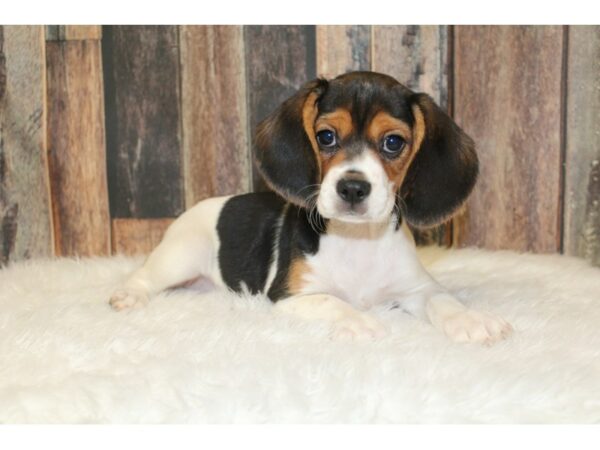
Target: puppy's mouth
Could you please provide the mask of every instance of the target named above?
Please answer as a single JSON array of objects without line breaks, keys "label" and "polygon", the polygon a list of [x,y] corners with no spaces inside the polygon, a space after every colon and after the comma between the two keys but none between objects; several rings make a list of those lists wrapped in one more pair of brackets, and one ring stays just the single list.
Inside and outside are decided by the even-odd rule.
[{"label": "puppy's mouth", "polygon": [[317,208],[321,216],[327,219],[334,219],[342,222],[357,223],[382,222],[389,219],[393,208],[388,208],[387,205],[379,211],[373,211],[368,203],[351,204],[341,201],[336,203],[334,207],[323,210],[321,208]]},{"label": "puppy's mouth", "polygon": [[354,222],[367,222],[371,220],[371,219],[368,213],[368,206],[364,204],[351,205],[344,202],[339,202],[332,214],[332,219],[336,219],[341,221]]}]

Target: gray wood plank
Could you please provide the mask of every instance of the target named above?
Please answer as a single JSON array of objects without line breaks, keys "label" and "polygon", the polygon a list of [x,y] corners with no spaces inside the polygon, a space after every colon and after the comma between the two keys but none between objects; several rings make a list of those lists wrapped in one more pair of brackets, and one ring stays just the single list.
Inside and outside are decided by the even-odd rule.
[{"label": "gray wood plank", "polygon": [[371,70],[371,26],[359,25],[317,25],[316,33],[317,74],[328,79],[350,71],[363,70]]},{"label": "gray wood plank", "polygon": [[158,218],[176,216],[184,210],[183,173],[181,161],[180,62],[177,26],[104,26],[103,31],[103,55],[106,107],[106,124],[110,204],[112,218]]},{"label": "gray wood plank", "polygon": [[581,257],[600,267],[600,83],[600,26],[569,26],[566,119],[565,203],[564,214],[563,251],[567,254]]},{"label": "gray wood plank", "polygon": [[[443,108],[448,109],[448,26],[373,26],[373,46],[372,67],[374,71],[386,73],[416,92],[424,92],[430,95]],[[425,230],[412,230],[418,245],[451,245],[451,222]]]},{"label": "gray wood plank", "polygon": [[[247,81],[249,126],[252,140],[254,140],[255,126],[286,99],[296,92],[298,88],[308,81],[316,78],[316,57],[315,26],[245,26],[244,31]],[[255,190],[268,190],[258,173],[254,169],[253,174],[253,185]]]},{"label": "gray wood plank", "polygon": [[52,255],[54,250],[52,221],[51,215],[48,164],[46,152],[45,46],[44,26],[0,26],[0,264],[26,258]]}]

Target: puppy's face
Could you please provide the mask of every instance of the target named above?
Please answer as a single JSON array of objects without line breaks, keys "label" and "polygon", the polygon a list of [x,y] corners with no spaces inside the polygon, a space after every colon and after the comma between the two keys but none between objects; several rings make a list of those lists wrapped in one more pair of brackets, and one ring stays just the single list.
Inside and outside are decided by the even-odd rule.
[{"label": "puppy's face", "polygon": [[464,200],[473,186],[477,172],[477,162],[472,142],[428,96],[414,93],[389,76],[371,72],[352,72],[329,81],[316,80],[308,84],[259,125],[256,143],[258,168],[271,187],[292,202],[307,207],[316,207],[321,216],[351,222],[378,222],[388,220],[396,205],[413,225],[433,225],[448,217]]},{"label": "puppy's face", "polygon": [[389,218],[396,203],[396,196],[413,156],[423,137],[423,119],[419,109],[413,111],[409,102],[410,92],[390,78],[378,75],[350,74],[331,81],[326,92],[320,97],[316,107],[318,112],[312,127],[308,124],[307,134],[314,134],[321,175],[320,187],[316,203],[317,209],[323,217],[352,222],[362,222],[383,221]]}]

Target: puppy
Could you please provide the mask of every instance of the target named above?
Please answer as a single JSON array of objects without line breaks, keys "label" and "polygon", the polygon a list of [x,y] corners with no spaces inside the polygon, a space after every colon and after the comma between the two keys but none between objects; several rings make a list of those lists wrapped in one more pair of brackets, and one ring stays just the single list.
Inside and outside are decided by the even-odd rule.
[{"label": "puppy", "polygon": [[306,84],[258,126],[255,143],[255,164],[272,192],[206,199],[184,213],[169,228],[160,244],[109,300],[116,311],[146,304],[151,296],[165,289],[201,278],[236,292],[265,293],[275,304],[275,308],[308,319],[330,321],[333,337],[377,337],[384,334],[384,328],[367,310],[379,304],[397,305],[414,316],[426,320],[456,342],[492,343],[508,336],[512,327],[499,317],[469,309],[433,279],[420,264],[407,223],[417,227],[429,227],[448,219],[470,194],[476,180],[479,165],[472,140],[426,94],[415,93],[387,75],[371,72],[352,72],[328,81],[320,78]]}]

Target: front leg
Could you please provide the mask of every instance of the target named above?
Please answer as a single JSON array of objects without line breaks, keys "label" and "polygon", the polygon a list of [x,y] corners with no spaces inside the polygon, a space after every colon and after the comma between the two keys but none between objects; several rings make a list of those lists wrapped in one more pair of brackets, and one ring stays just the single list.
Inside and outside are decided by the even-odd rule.
[{"label": "front leg", "polygon": [[323,320],[328,322],[332,325],[331,336],[334,339],[380,338],[386,334],[386,330],[380,322],[369,314],[356,309],[346,302],[334,296],[326,294],[306,294],[294,296],[278,301],[275,305],[276,310],[284,313],[291,314],[303,319],[314,320]]},{"label": "front leg", "polygon": [[488,345],[508,337],[512,332],[512,326],[496,315],[467,308],[448,292],[440,290],[430,293],[427,297],[425,303],[425,314],[434,327],[443,332],[451,339],[456,342],[474,342]]}]

